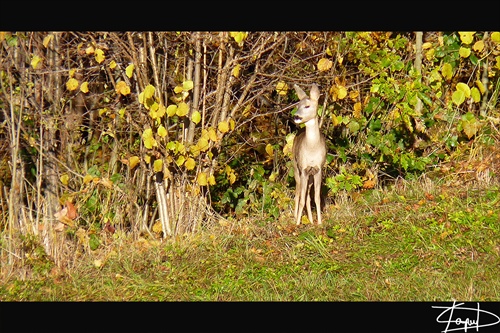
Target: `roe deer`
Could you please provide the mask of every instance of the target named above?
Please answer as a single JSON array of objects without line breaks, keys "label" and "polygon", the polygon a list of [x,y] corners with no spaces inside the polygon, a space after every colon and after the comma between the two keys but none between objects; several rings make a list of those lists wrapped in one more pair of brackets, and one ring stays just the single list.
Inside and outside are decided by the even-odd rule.
[{"label": "roe deer", "polygon": [[317,213],[317,221],[319,225],[322,224],[321,217],[320,196],[322,176],[322,168],[325,162],[326,156],[326,151],[325,138],[320,132],[317,114],[318,100],[320,95],[318,86],[313,83],[309,96],[295,83],[294,88],[300,100],[294,118],[295,124],[305,124],[305,131],[297,135],[294,139],[292,151],[293,155],[294,176],[296,182],[294,215],[296,219],[296,224],[300,225],[304,204],[306,204],[309,222],[313,224],[311,209],[311,202],[310,197],[311,185],[314,184],[314,197]]}]

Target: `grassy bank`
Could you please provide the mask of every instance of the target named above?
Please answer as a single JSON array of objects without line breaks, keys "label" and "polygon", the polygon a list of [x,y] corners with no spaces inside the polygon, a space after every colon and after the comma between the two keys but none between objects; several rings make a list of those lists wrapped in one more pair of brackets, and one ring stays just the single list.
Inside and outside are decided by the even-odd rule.
[{"label": "grassy bank", "polygon": [[195,235],[187,235],[178,239],[163,241],[148,237],[133,239],[117,231],[96,251],[82,248],[72,266],[58,268],[42,257],[29,261],[31,274],[25,279],[4,277],[0,289],[0,299],[6,301],[87,301],[91,300],[122,301],[247,301],[260,300],[283,301],[401,301],[498,300],[500,293],[500,218],[499,205],[500,195],[498,182],[491,179],[486,182],[469,182],[440,184],[425,177],[412,181],[398,181],[382,190],[370,190],[350,196],[339,196],[324,207],[324,226],[294,225],[291,207],[275,221],[262,216],[235,220],[223,219]]}]

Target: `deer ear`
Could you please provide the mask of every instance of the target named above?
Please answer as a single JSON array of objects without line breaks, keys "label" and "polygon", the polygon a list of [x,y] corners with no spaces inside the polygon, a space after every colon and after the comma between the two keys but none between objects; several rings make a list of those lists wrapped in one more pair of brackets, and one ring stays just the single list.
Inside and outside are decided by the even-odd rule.
[{"label": "deer ear", "polygon": [[307,97],[307,94],[296,84],[294,84],[294,88],[297,94],[297,95],[299,98],[301,100]]},{"label": "deer ear", "polygon": [[317,101],[318,99],[319,101],[320,94],[318,86],[315,84],[313,84],[311,88],[310,94],[310,98]]}]

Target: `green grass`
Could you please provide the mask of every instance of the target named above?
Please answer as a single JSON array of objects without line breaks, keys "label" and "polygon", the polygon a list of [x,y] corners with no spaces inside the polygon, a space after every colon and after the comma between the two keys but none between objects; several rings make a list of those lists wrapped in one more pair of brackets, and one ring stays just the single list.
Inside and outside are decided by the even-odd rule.
[{"label": "green grass", "polygon": [[[426,179],[399,183],[382,190],[375,189],[351,196],[341,195],[324,207],[324,226],[294,225],[291,206],[278,219],[270,221],[264,216],[239,220],[225,220],[196,234],[165,241],[143,238],[135,240],[118,232],[105,244],[95,251],[82,251],[72,267],[35,270],[31,279],[5,279],[0,286],[0,301],[87,301],[91,300],[132,301],[337,301],[443,301],[456,300],[499,301],[500,233],[499,186],[494,181],[482,186],[472,184],[458,187],[444,187]],[[47,263],[42,261],[36,265],[46,267]]]}]

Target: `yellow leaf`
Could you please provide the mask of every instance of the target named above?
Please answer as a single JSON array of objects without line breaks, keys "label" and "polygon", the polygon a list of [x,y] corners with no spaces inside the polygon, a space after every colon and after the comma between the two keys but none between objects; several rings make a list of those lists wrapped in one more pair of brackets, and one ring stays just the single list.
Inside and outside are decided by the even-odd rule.
[{"label": "yellow leaf", "polygon": [[158,135],[163,138],[167,135],[167,131],[163,125],[160,125],[157,130]]},{"label": "yellow leaf", "polygon": [[474,87],[471,90],[471,96],[474,102],[477,103],[481,100],[481,95],[478,88]]},{"label": "yellow leaf", "polygon": [[166,111],[168,116],[171,117],[175,115],[177,111],[177,105],[176,105],[173,104],[168,106]]},{"label": "yellow leaf", "polygon": [[107,188],[111,189],[112,187],[113,189],[113,182],[108,178],[102,178],[99,182],[99,183]]},{"label": "yellow leaf", "polygon": [[163,161],[162,159],[158,159],[156,160],[155,160],[153,164],[153,168],[154,172],[161,172],[163,169]]},{"label": "yellow leaf", "polygon": [[464,92],[466,98],[469,98],[470,96],[470,89],[468,85],[462,82],[460,82],[456,84],[456,89]]},{"label": "yellow leaf", "polygon": [[183,82],[182,88],[184,91],[188,91],[192,89],[193,89],[194,85],[193,81],[192,80],[188,80]]},{"label": "yellow leaf", "polygon": [[231,130],[234,130],[235,128],[235,123],[234,119],[230,118],[229,121],[229,125]]},{"label": "yellow leaf", "polygon": [[229,131],[229,126],[227,121],[221,121],[218,125],[218,129],[221,133],[225,133]]},{"label": "yellow leaf", "polygon": [[320,72],[329,70],[332,67],[333,63],[331,60],[325,58],[321,58],[318,62],[317,67]]},{"label": "yellow leaf", "polygon": [[354,104],[353,111],[353,117],[357,119],[360,119],[362,115],[361,110],[362,112],[362,106],[361,102],[357,102]]},{"label": "yellow leaf", "polygon": [[131,64],[126,67],[126,73],[127,77],[131,78],[133,76],[133,72],[135,67],[134,64]]},{"label": "yellow leaf", "polygon": [[472,49],[477,52],[482,52],[484,48],[484,42],[481,40],[477,41],[473,46]]},{"label": "yellow leaf", "polygon": [[191,120],[196,124],[198,124],[201,120],[201,115],[199,111],[195,111],[192,113]]},{"label": "yellow leaf", "polygon": [[37,69],[37,68],[42,61],[43,59],[40,57],[36,55],[34,56],[33,57],[31,61],[31,65],[33,69]]},{"label": "yellow leaf", "polygon": [[347,95],[347,91],[346,87],[342,86],[337,86],[337,95],[338,99],[344,99]]},{"label": "yellow leaf", "polygon": [[452,76],[452,68],[451,64],[447,63],[444,63],[443,66],[441,73],[442,71],[442,76],[447,80],[451,80]]},{"label": "yellow leaf", "polygon": [[187,114],[189,110],[188,104],[184,102],[180,102],[177,107],[176,113],[179,117],[183,117],[183,116],[187,115]]},{"label": "yellow leaf", "polygon": [[69,175],[68,174],[64,174],[60,176],[60,180],[63,185],[68,185],[69,177]]},{"label": "yellow leaf", "polygon": [[218,140],[217,134],[214,128],[210,127],[208,131],[209,139],[214,142],[217,142]]},{"label": "yellow leaf", "polygon": [[271,173],[268,179],[270,180],[268,181],[274,182],[279,174],[278,172],[271,172]]},{"label": "yellow leaf", "polygon": [[95,59],[99,64],[102,63],[105,59],[104,52],[103,50],[98,48],[98,49],[95,50]]},{"label": "yellow leaf", "polygon": [[187,170],[193,170],[195,167],[196,163],[194,159],[190,157],[190,158],[187,159],[184,164]]},{"label": "yellow leaf", "polygon": [[353,90],[355,91],[350,91],[349,94],[349,98],[354,101],[358,98],[360,94],[359,90]]},{"label": "yellow leaf", "polygon": [[151,156],[147,154],[145,154],[144,159],[145,163],[149,165],[151,161]]},{"label": "yellow leaf", "polygon": [[161,105],[158,105],[158,110],[156,111],[157,115],[158,118],[162,118],[166,113],[166,109],[164,105],[163,104],[159,104]]},{"label": "yellow leaf", "polygon": [[[236,178],[237,178],[235,173],[233,172],[227,174],[230,185],[234,184],[235,180],[236,182]],[[216,184],[212,184],[210,185],[214,185]],[[209,180],[210,182],[210,177]]]},{"label": "yellow leaf", "polygon": [[49,44],[53,39],[54,35],[52,34],[50,34],[45,37],[44,37],[43,41],[43,45],[46,49],[47,48]]},{"label": "yellow leaf", "polygon": [[214,186],[212,185],[216,185],[216,183],[214,175],[210,175],[208,178],[208,184]]},{"label": "yellow leaf", "polygon": [[149,99],[153,97],[155,92],[155,87],[153,85],[149,84],[144,90],[144,98],[145,100]]},{"label": "yellow leaf", "polygon": [[234,39],[238,44],[239,47],[243,46],[243,43],[246,38],[248,34],[247,32],[230,32],[230,36],[234,38]]},{"label": "yellow leaf", "polygon": [[435,49],[433,48],[429,49],[426,53],[425,51],[425,56],[427,60],[432,61],[432,60],[434,57],[435,53]]},{"label": "yellow leaf", "polygon": [[78,80],[74,79],[75,78],[71,78],[67,81],[66,86],[66,87],[69,91],[73,91],[77,89],[79,84]]},{"label": "yellow leaf", "polygon": [[468,44],[472,43],[475,32],[459,32],[460,39],[464,44]]},{"label": "yellow leaf", "polygon": [[158,233],[156,234],[160,234],[163,230],[162,229],[162,225],[161,221],[156,221],[158,222],[155,222],[152,228],[153,232]]},{"label": "yellow leaf", "polygon": [[101,259],[95,259],[93,262],[95,267],[97,268],[101,268],[103,265],[103,263]]},{"label": "yellow leaf", "polygon": [[88,82],[86,81],[82,83],[80,87],[80,91],[84,93],[88,93],[89,91],[88,86]]},{"label": "yellow leaf", "polygon": [[176,152],[181,153],[179,154],[184,154],[186,153],[186,149],[183,143],[181,142],[176,142]]},{"label": "yellow leaf", "polygon": [[197,176],[197,183],[201,186],[205,186],[209,183],[207,181],[207,177],[206,173],[202,172],[199,172]]},{"label": "yellow leaf", "polygon": [[182,92],[183,92],[183,86],[179,85],[174,88],[174,93],[178,94]]},{"label": "yellow leaf", "polygon": [[485,88],[483,84],[480,80],[476,80],[475,83],[479,90],[481,94],[484,94],[485,92]]},{"label": "yellow leaf", "polygon": [[125,81],[120,81],[116,83],[116,87],[115,89],[116,93],[120,94],[125,96],[126,95],[130,94],[130,88],[126,83]]},{"label": "yellow leaf", "polygon": [[185,157],[182,155],[180,155],[177,159],[175,163],[176,163],[176,165],[180,167],[180,166],[184,164],[185,160]]},{"label": "yellow leaf", "polygon": [[240,71],[240,66],[241,68],[240,64],[238,64],[233,68],[232,73],[232,75],[237,78],[239,77]]},{"label": "yellow leaf", "polygon": [[142,139],[143,137],[144,144],[147,149],[151,149],[155,146],[157,146],[157,143],[153,136],[153,133],[151,128],[147,128],[149,129],[145,129],[142,135]]},{"label": "yellow leaf", "polygon": [[276,85],[276,90],[278,94],[283,96],[287,94],[288,90],[288,86],[287,83],[283,82],[284,81],[279,81]]},{"label": "yellow leaf", "polygon": [[202,137],[203,138],[200,138],[197,144],[198,147],[200,151],[207,151],[209,147],[209,143],[207,139]]},{"label": "yellow leaf", "polygon": [[134,169],[139,163],[140,162],[140,158],[137,156],[133,156],[129,158],[129,167],[130,169]]},{"label": "yellow leaf", "polygon": [[86,184],[90,183],[93,179],[94,177],[91,175],[87,174],[84,176],[83,183]]},{"label": "yellow leaf", "polygon": [[500,32],[493,32],[491,35],[491,40],[496,43],[500,43]]},{"label": "yellow leaf", "polygon": [[112,60],[109,65],[109,68],[112,69],[116,68],[117,66],[116,62],[113,60]]},{"label": "yellow leaf", "polygon": [[272,145],[268,143],[265,148],[267,154],[271,156],[275,155],[274,154],[274,149]]},{"label": "yellow leaf", "polygon": [[463,58],[468,58],[471,53],[471,52],[470,48],[464,47],[460,47],[459,51],[459,55]]},{"label": "yellow leaf", "polygon": [[90,47],[87,47],[85,51],[87,55],[94,54],[95,50],[93,46],[88,46]]},{"label": "yellow leaf", "polygon": [[430,42],[426,42],[422,44],[422,48],[423,50],[430,49],[432,47],[432,43]]}]

